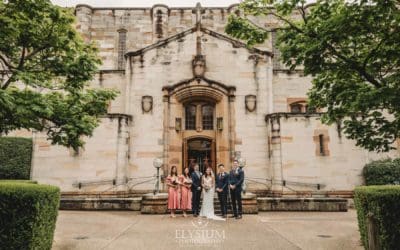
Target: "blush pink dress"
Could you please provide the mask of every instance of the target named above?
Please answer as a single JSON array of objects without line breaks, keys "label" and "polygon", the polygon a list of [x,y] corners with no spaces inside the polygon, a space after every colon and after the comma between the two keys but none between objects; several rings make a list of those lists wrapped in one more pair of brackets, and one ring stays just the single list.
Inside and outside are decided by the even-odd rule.
[{"label": "blush pink dress", "polygon": [[[192,200],[192,194],[190,186],[191,184],[191,179],[189,178],[185,178],[182,174],[179,178],[180,183],[182,183],[186,185],[181,185],[181,209],[184,210],[191,210],[192,208],[192,204],[191,206]],[[187,185],[188,187],[184,186]]]},{"label": "blush pink dress", "polygon": [[[180,195],[179,188],[174,188],[170,186],[168,186],[168,209],[180,209]],[[167,182],[167,184],[173,184],[174,180],[177,182],[178,182],[178,177],[172,176],[168,176],[166,180]]]}]

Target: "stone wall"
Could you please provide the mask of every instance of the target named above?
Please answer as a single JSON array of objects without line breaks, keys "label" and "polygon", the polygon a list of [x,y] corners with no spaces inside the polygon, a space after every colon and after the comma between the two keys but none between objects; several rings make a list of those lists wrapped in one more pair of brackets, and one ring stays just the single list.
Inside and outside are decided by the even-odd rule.
[{"label": "stone wall", "polygon": [[[229,14],[242,15],[235,5],[223,8],[173,8],[163,5],[156,5],[151,8],[95,8],[79,4],[76,8],[77,26],[85,41],[97,43],[103,63],[99,72],[91,83],[92,87],[117,89],[121,94],[110,104],[108,117],[104,118],[92,137],[86,139],[85,149],[77,154],[68,149],[50,145],[42,133],[34,133],[33,180],[60,186],[63,191],[72,193],[121,191],[142,192],[154,190],[154,176],[156,171],[152,164],[155,157],[163,158],[165,165],[163,169],[165,176],[171,165],[177,165],[180,172],[183,164],[183,148],[184,140],[193,136],[207,136],[216,140],[217,162],[225,163],[229,171],[233,157],[243,157],[247,160],[246,173],[248,189],[263,193],[296,194],[303,192],[344,192],[349,195],[354,186],[361,184],[361,170],[365,163],[371,160],[387,156],[369,153],[357,147],[340,133],[336,125],[326,126],[321,124],[319,114],[290,114],[290,103],[306,99],[312,78],[303,76],[302,70],[289,71],[279,63],[279,50],[272,48],[273,38],[250,50],[241,42],[230,38],[223,32]],[[175,126],[176,117],[184,120],[183,104],[197,91],[201,91],[206,99],[216,101],[215,118],[223,118],[223,128],[212,132],[179,130]],[[193,61],[196,55],[205,58],[205,74],[195,75]],[[261,26],[275,27],[280,24],[271,16],[253,19]],[[256,99],[255,110],[246,108],[246,95]],[[145,111],[142,103],[145,97],[151,97],[152,106],[150,111]],[[182,99],[178,90],[190,96]],[[87,185],[88,181],[102,182],[95,185]],[[149,182],[133,185],[148,178]],[[28,135],[20,131],[14,133]],[[302,185],[298,183],[319,185]]]},{"label": "stone wall", "polygon": [[[44,133],[34,133],[34,153],[32,171],[32,179],[36,180],[40,182],[59,186],[64,191],[80,191],[84,192],[91,191],[105,191],[113,186],[114,181],[116,185],[118,179],[123,179],[126,174],[120,164],[125,165],[122,161],[127,157],[120,154],[127,151],[126,140],[128,131],[124,130],[126,122],[130,122],[128,117],[111,116],[103,118],[99,127],[95,129],[93,137],[85,139],[86,145],[78,152],[64,147],[51,145]],[[98,182],[98,184],[92,184],[89,182]]]},{"label": "stone wall", "polygon": [[[151,163],[155,157],[167,157],[165,162],[168,166],[177,165],[180,172],[182,164],[182,134],[177,134],[174,126],[176,117],[184,117],[183,104],[172,98],[168,99],[168,104],[163,104],[163,94],[160,90],[164,87],[170,86],[193,77],[192,66],[192,61],[196,51],[196,33],[193,32],[167,44],[133,56],[128,57],[127,72],[129,91],[128,112],[133,115],[135,121],[132,130],[130,169],[130,175],[146,176],[155,173]],[[247,158],[249,166],[248,170],[250,175],[266,177],[268,160],[265,153],[267,149],[267,131],[263,115],[268,111],[268,81],[270,74],[266,69],[270,61],[268,57],[256,54],[245,48],[236,48],[228,41],[222,40],[205,33],[201,33],[201,50],[206,60],[205,78],[236,89],[233,100],[232,113],[234,124],[232,135],[223,140],[218,140],[219,146],[216,161],[224,163],[230,168],[230,155],[235,153]],[[245,108],[245,96],[251,94],[257,96],[257,109],[253,112],[247,112]],[[149,113],[144,113],[140,106],[142,97],[148,95],[153,97],[153,110]],[[227,96],[219,103],[225,103],[226,110],[221,106],[218,116],[223,117],[225,121],[229,121],[228,112],[228,98]],[[165,138],[163,124],[164,115],[168,116],[167,120],[169,137]],[[228,145],[229,137],[233,141],[233,152],[222,153]],[[170,149],[167,156],[163,152],[165,140],[168,140],[167,145]],[[228,130],[229,125],[225,123],[224,131]],[[166,108],[169,110],[168,114],[164,113]]]},{"label": "stone wall", "polygon": [[[101,69],[118,69],[118,30],[122,29],[126,29],[126,41],[127,51],[136,51],[152,44],[157,41],[177,34],[194,27],[196,23],[196,12],[195,8],[174,8],[159,4],[149,8],[96,8],[86,5],[80,5],[76,6],[75,13],[77,17],[77,28],[82,34],[86,41],[90,41],[94,42],[98,45],[103,64]],[[211,8],[202,8],[202,25],[201,26],[223,34],[228,15],[237,13],[237,6],[233,5],[229,7]],[[264,19],[258,18],[254,21],[261,23],[265,23],[265,19],[273,24],[277,22],[271,17]],[[264,44],[258,47],[270,50],[271,46],[270,39]],[[156,25],[159,21],[161,28]]]},{"label": "stone wall", "polygon": [[[397,152],[393,151],[386,154],[379,154],[368,152],[358,147],[356,147],[354,141],[346,139],[344,134],[337,125],[327,126],[322,124],[319,115],[306,115],[285,113],[283,114],[275,114],[276,119],[279,119],[279,134],[280,140],[274,142],[280,144],[280,163],[277,167],[282,176],[276,181],[286,181],[285,186],[279,189],[284,193],[297,193],[294,191],[325,191],[333,193],[336,191],[352,190],[355,186],[364,184],[361,175],[363,166],[372,160],[390,156],[397,157]],[[320,142],[319,136],[323,134],[323,138]],[[272,160],[274,156],[273,151],[271,157]],[[307,183],[315,185],[306,185]],[[315,186],[319,183],[319,187]],[[320,143],[322,143],[322,149]]]}]

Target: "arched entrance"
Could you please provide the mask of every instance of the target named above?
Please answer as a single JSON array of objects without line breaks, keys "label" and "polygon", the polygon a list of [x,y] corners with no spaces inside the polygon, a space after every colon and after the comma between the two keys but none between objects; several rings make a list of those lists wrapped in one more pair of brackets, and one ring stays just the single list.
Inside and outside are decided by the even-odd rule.
[{"label": "arched entrance", "polygon": [[214,173],[217,164],[222,163],[228,166],[231,162],[235,151],[235,142],[234,119],[235,121],[234,96],[235,88],[213,81],[203,78],[195,78],[170,86],[164,87],[164,160],[164,172],[168,171],[170,166],[174,165],[178,166],[178,172],[182,172],[185,167],[189,167],[191,164],[198,163],[202,172],[204,171],[207,166],[212,166]]},{"label": "arched entrance", "polygon": [[215,161],[216,157],[215,146],[215,141],[216,140],[202,137],[196,137],[194,138],[188,139],[184,141],[183,149],[184,153],[183,157],[184,161],[184,167],[190,167],[194,164],[199,164],[199,169],[203,174],[208,166],[212,167],[215,173],[215,168],[216,164]]}]

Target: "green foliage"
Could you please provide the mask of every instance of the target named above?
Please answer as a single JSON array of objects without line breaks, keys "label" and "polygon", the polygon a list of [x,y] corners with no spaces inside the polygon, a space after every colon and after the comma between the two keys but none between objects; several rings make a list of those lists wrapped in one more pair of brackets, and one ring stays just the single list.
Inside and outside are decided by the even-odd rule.
[{"label": "green foliage", "polygon": [[[246,16],[242,17],[231,16],[226,29],[227,33],[237,38],[246,40],[249,45],[259,43],[268,32],[278,31],[277,43],[282,55],[282,60],[287,67],[294,69],[300,65],[304,66],[304,74],[313,76],[313,86],[309,92],[310,106],[327,111],[322,120],[326,124],[342,122],[344,134],[349,138],[355,140],[357,145],[372,151],[388,151],[393,149],[393,143],[400,135],[400,42],[400,12],[397,0],[366,0],[356,1],[334,0],[317,0],[315,4],[305,7],[305,0],[281,0],[273,1],[275,9],[271,8],[270,1],[264,0],[245,0],[240,5]],[[267,16],[273,16],[281,23],[281,27],[269,29],[255,25],[248,16]]]},{"label": "green foliage", "polygon": [[366,185],[383,185],[400,184],[400,158],[398,158],[393,160],[389,158],[387,159],[379,160],[366,164],[363,170],[363,174],[365,181]]},{"label": "green foliage", "polygon": [[373,214],[373,217],[378,227],[378,239],[382,249],[398,249],[398,245],[400,241],[400,186],[369,186],[357,187],[355,190],[355,196],[354,198],[357,211],[358,223],[362,241],[366,249],[368,245],[368,239],[367,222],[368,214]]},{"label": "green foliage", "polygon": [[29,179],[30,177],[31,164],[32,154],[32,139],[28,138],[4,137],[0,137],[0,179]]},{"label": "green foliage", "polygon": [[[228,24],[226,27],[225,31],[229,34],[230,34],[236,38],[247,41],[247,45],[250,47],[256,44],[264,42],[267,37],[268,33],[263,31],[262,29],[252,28],[253,27],[251,23],[244,18],[238,17],[240,16],[234,16],[232,15],[228,17]],[[244,30],[248,31],[246,32],[240,32]]]},{"label": "green foliage", "polygon": [[54,5],[48,0],[9,0],[8,2],[0,1],[0,68],[5,71],[4,79],[0,80],[0,133],[7,133],[12,130],[19,129],[34,129],[40,131],[48,131],[48,138],[55,144],[71,147],[76,150],[84,144],[80,136],[91,136],[94,129],[99,123],[98,117],[105,114],[110,101],[116,97],[116,91],[104,89],[90,89],[88,83],[97,71],[100,60],[97,55],[97,49],[91,44],[86,44],[74,29],[74,17],[70,9],[65,9]]},{"label": "green foliage", "polygon": [[38,184],[38,182],[33,180],[28,180],[12,179],[0,179],[0,183],[19,183],[34,184]]},{"label": "green foliage", "polygon": [[6,182],[0,181],[0,248],[5,249],[51,249],[60,199],[60,191],[58,187],[45,185],[21,183],[22,182]]}]

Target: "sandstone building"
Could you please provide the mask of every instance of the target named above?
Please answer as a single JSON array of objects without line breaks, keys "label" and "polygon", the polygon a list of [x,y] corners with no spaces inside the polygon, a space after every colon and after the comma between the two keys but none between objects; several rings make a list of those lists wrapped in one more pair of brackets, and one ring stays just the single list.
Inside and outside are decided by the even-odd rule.
[{"label": "sandstone building", "polygon": [[[274,34],[263,44],[253,48],[247,48],[244,43],[229,37],[224,30],[229,14],[242,15],[237,6],[205,8],[199,5],[192,8],[173,8],[163,5],[155,5],[150,8],[95,8],[85,5],[76,5],[77,28],[87,42],[93,42],[98,45],[103,64],[92,83],[92,87],[117,88],[120,92],[118,98],[110,104],[108,116],[103,118],[92,138],[87,138],[85,148],[78,153],[62,147],[51,146],[44,134],[34,133],[34,150],[32,178],[41,182],[57,185],[65,192],[93,192],[114,191],[147,192],[154,189],[154,158],[161,158],[163,162],[162,173],[166,175],[172,165],[177,165],[180,172],[192,162],[198,162],[202,166],[223,163],[229,168],[234,158],[246,158],[245,171],[248,189],[258,193],[275,194],[304,194],[319,192],[334,195],[346,194],[357,185],[362,184],[361,171],[364,164],[379,156],[356,147],[354,142],[348,140],[342,135],[340,124],[327,126],[320,123],[321,114],[307,109],[306,94],[311,85],[311,78],[303,75],[301,70],[289,71],[279,61],[279,52],[274,45]],[[272,16],[254,20],[261,26],[274,27],[279,23]]]}]

